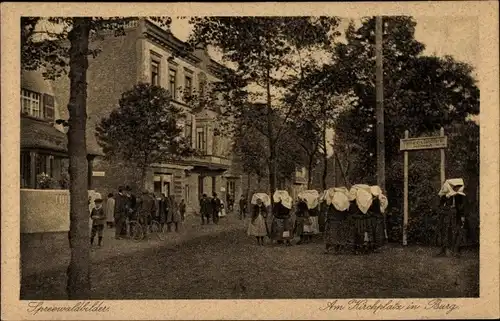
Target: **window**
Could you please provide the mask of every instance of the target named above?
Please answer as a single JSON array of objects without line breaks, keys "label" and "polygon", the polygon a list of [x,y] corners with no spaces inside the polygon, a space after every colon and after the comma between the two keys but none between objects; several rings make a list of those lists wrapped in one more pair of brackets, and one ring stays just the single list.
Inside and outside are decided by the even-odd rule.
[{"label": "window", "polygon": [[54,97],[50,95],[46,94],[43,95],[44,116],[44,117],[50,120],[54,120],[54,112],[55,104]]},{"label": "window", "polygon": [[158,61],[152,60],[151,63],[151,85],[158,86],[159,86],[159,73],[160,65]]},{"label": "window", "polygon": [[185,78],[185,95],[190,96],[192,93],[192,78],[187,76]]},{"label": "window", "polygon": [[29,188],[31,184],[31,157],[29,152],[21,152],[21,188]]},{"label": "window", "polygon": [[206,147],[205,134],[203,128],[197,128],[197,149],[202,152],[205,153],[206,151]]},{"label": "window", "polygon": [[169,90],[171,94],[172,98],[172,99],[176,99],[176,87],[177,89],[176,80],[176,70],[172,69],[170,69],[169,72]]},{"label": "window", "polygon": [[21,91],[21,107],[22,113],[35,117],[42,117],[41,106],[41,94],[37,93],[23,89]]}]

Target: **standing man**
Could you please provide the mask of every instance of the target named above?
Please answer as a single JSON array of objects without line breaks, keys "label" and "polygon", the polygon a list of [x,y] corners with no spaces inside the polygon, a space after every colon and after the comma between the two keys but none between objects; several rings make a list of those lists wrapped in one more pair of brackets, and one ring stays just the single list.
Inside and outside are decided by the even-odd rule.
[{"label": "standing man", "polygon": [[200,213],[202,221],[202,225],[206,224],[205,223],[205,217],[206,219],[206,223],[209,224],[210,218],[210,201],[207,196],[206,194],[203,194],[201,199],[200,200]]},{"label": "standing man", "polygon": [[[132,190],[130,186],[126,186],[126,195],[128,200],[127,205],[128,203],[128,215],[127,217],[129,222],[137,220],[137,199]],[[131,229],[128,231],[131,232]],[[130,225],[129,228],[131,228]]]},{"label": "standing man", "polygon": [[128,215],[128,200],[127,196],[123,192],[123,187],[119,187],[118,192],[115,198],[114,218],[115,222],[115,239],[121,239],[124,235],[124,229],[126,232],[126,219]]},{"label": "standing man", "polygon": [[241,220],[246,218],[247,205],[247,201],[243,194],[241,197],[239,201],[239,219]]},{"label": "standing man", "polygon": [[184,199],[182,199],[179,205],[179,209],[181,218],[181,222],[184,222],[185,219],[186,205],[184,201]]},{"label": "standing man", "polygon": [[219,220],[219,212],[221,209],[221,205],[222,205],[221,201],[218,197],[217,193],[214,192],[213,194],[212,203],[212,212],[213,220],[215,224],[218,224]]}]

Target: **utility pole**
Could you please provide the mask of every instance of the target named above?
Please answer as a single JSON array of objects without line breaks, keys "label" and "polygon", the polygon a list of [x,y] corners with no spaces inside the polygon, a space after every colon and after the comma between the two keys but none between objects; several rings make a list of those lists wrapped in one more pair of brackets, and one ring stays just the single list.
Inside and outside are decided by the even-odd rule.
[{"label": "utility pole", "polygon": [[376,36],[376,47],[375,45],[376,53],[376,118],[377,124],[376,128],[377,136],[377,183],[384,192],[387,193],[385,187],[385,149],[384,126],[384,107],[383,102],[384,98],[383,83],[383,21],[382,16],[376,16],[376,28],[375,32]]}]

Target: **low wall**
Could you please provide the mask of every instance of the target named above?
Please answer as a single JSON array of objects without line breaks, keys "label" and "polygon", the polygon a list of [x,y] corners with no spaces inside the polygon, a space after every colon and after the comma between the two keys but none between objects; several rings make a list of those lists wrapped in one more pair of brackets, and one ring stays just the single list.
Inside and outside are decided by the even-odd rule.
[{"label": "low wall", "polygon": [[[21,233],[50,233],[65,232],[69,231],[69,225],[70,199],[69,190],[50,190],[28,189],[21,189],[20,194],[20,225]],[[89,196],[93,197],[94,191],[89,191]]]}]

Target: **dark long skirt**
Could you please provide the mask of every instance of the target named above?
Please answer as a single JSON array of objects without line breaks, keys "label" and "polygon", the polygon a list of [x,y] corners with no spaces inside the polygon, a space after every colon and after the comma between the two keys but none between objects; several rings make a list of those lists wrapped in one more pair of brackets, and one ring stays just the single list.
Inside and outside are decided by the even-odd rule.
[{"label": "dark long skirt", "polygon": [[371,241],[374,247],[374,248],[378,248],[384,245],[386,241],[386,234],[384,221],[385,217],[381,214],[379,214],[371,216],[373,232],[372,240]]},{"label": "dark long skirt", "polygon": [[[288,240],[292,240],[293,238],[293,228],[292,221],[290,218],[286,218],[282,219],[274,217],[272,221],[271,228],[270,238],[273,240],[279,241]],[[287,236],[283,234],[288,234],[288,236]]]},{"label": "dark long skirt", "polygon": [[351,222],[346,219],[329,219],[326,221],[324,239],[325,237],[325,243],[327,247],[334,246],[338,245],[345,246],[352,242],[352,231]]}]

